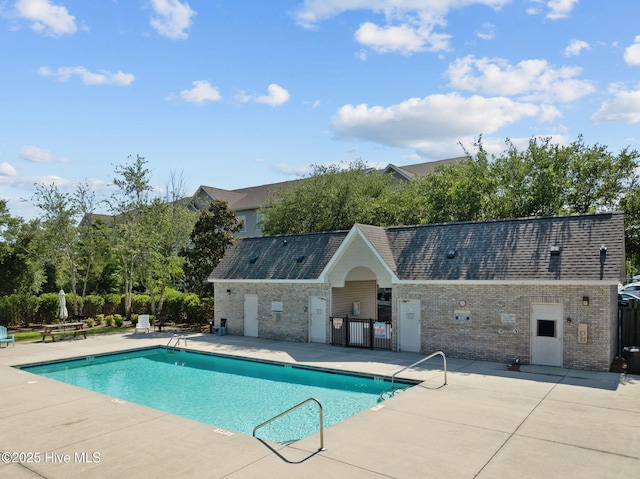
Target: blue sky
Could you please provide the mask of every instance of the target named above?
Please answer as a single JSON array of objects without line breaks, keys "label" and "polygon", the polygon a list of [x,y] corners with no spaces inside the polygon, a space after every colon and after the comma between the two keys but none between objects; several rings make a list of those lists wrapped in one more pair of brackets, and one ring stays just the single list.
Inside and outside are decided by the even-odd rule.
[{"label": "blue sky", "polygon": [[151,182],[160,195],[172,174],[181,176],[190,195],[201,185],[232,189],[288,180],[308,172],[310,164],[329,164],[361,158],[372,166],[399,165],[456,157],[481,134],[489,152],[501,153],[506,137],[523,146],[533,136],[552,136],[557,143],[569,143],[582,134],[587,144],[603,144],[616,153],[627,146],[640,150],[640,2],[633,0],[244,0],[0,0],[0,198],[7,200],[12,215],[29,219],[38,213],[27,200],[33,197],[34,184],[56,184],[61,191],[73,192],[79,182],[87,182],[101,199],[110,195],[115,165],[127,164],[129,155],[145,157],[152,172]]}]

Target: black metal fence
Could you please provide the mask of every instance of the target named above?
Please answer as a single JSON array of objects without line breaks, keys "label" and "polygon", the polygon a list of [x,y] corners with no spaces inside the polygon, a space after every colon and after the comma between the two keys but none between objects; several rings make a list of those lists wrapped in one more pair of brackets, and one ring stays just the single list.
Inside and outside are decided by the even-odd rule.
[{"label": "black metal fence", "polygon": [[349,347],[353,347],[380,350],[391,350],[392,346],[391,342],[392,332],[391,320],[378,320],[370,318],[366,319],[360,318],[351,318],[347,316],[343,317],[330,317],[331,329],[331,344]]}]

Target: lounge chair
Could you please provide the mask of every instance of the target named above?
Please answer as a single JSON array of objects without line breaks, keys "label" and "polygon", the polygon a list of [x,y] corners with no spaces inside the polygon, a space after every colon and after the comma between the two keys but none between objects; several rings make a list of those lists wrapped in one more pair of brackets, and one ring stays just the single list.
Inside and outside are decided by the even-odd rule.
[{"label": "lounge chair", "polygon": [[150,330],[150,325],[149,316],[148,314],[138,315],[138,321],[136,325],[135,331],[136,333],[139,331],[144,331],[148,333]]},{"label": "lounge chair", "polygon": [[8,347],[8,343],[12,343],[14,348],[15,346],[15,338],[13,334],[9,335],[7,333],[7,328],[3,326],[0,326],[0,348],[2,343],[7,343],[7,347]]}]

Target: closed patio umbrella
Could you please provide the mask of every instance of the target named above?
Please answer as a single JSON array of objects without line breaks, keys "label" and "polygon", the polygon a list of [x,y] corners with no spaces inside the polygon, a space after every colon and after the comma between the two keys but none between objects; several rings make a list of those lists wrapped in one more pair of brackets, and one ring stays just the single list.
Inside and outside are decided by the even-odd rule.
[{"label": "closed patio umbrella", "polygon": [[61,289],[58,295],[59,295],[59,313],[58,315],[60,319],[64,320],[68,318],[68,311],[66,305],[66,299],[64,290]]}]

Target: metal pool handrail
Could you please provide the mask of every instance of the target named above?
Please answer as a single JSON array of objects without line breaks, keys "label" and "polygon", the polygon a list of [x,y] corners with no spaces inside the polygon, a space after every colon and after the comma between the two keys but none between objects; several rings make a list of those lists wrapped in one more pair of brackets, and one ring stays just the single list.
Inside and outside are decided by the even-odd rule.
[{"label": "metal pool handrail", "polygon": [[320,440],[320,445],[319,452],[324,450],[323,423],[323,408],[321,404],[316,398],[310,398],[298,404],[279,414],[255,427],[252,434],[255,438],[256,431],[260,428],[276,420],[298,408],[310,402],[314,402],[318,405],[319,409]]},{"label": "metal pool handrail", "polygon": [[391,389],[393,389],[394,381],[396,375],[402,372],[438,355],[442,356],[443,360],[444,368],[444,385],[448,384],[447,383],[447,375],[446,358],[445,354],[441,351],[436,351],[430,355],[414,363],[399,370],[392,374],[391,379]]},{"label": "metal pool handrail", "polygon": [[180,340],[183,340],[185,344],[185,348],[187,345],[187,340],[185,336],[186,335],[182,335],[174,334],[169,340],[167,344],[167,349],[171,343],[175,338],[176,342],[174,345],[174,348],[178,346],[180,342]]}]

